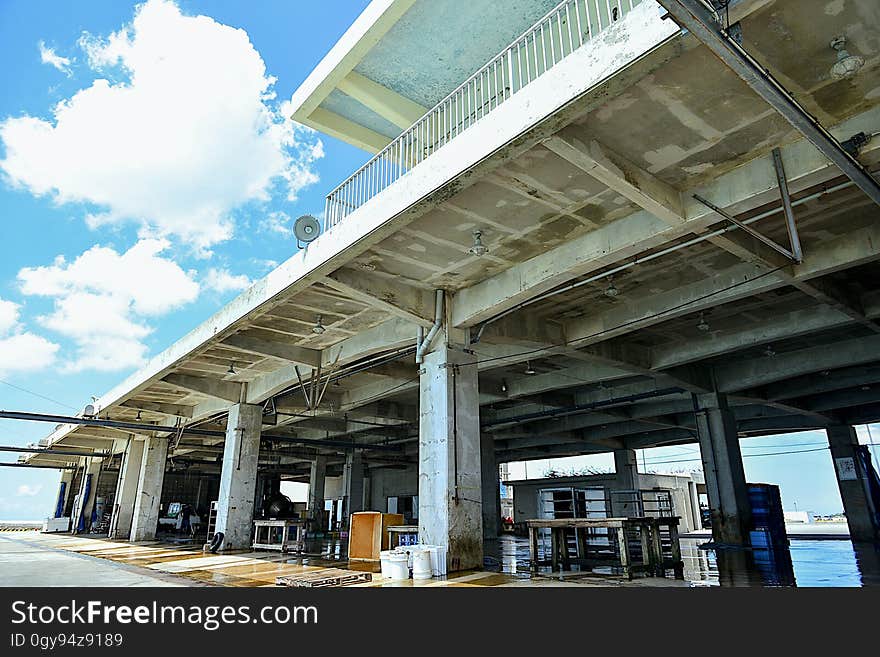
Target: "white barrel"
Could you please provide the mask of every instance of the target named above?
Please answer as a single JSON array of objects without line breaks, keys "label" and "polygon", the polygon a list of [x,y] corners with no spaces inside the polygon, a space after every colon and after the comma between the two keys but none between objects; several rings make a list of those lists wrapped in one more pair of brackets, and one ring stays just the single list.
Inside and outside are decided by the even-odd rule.
[{"label": "white barrel", "polygon": [[409,578],[409,570],[406,553],[395,551],[381,551],[380,556],[381,572],[383,576],[387,577],[394,580],[405,580]]},{"label": "white barrel", "polygon": [[384,577],[391,577],[390,556],[394,551],[387,550],[389,551],[380,551],[380,563],[381,575]]},{"label": "white barrel", "polygon": [[418,549],[413,551],[413,580],[420,580],[431,579],[433,575],[431,553],[430,549]]}]

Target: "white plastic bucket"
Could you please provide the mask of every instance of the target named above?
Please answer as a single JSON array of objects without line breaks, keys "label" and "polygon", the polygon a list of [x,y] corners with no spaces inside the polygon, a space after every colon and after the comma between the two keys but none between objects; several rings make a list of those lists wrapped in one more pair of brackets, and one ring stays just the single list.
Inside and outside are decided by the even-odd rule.
[{"label": "white plastic bucket", "polygon": [[420,580],[431,579],[433,575],[432,562],[431,555],[432,553],[430,549],[426,549],[422,546],[418,546],[422,549],[417,549],[413,550],[413,580]]},{"label": "white plastic bucket", "polygon": [[394,551],[380,551],[380,561],[381,575],[384,577],[391,577],[390,555],[394,554]]},{"label": "white plastic bucket", "polygon": [[409,571],[407,554],[395,551],[381,551],[380,556],[381,572],[383,576],[387,577],[394,580],[405,580],[409,578]]},{"label": "white plastic bucket", "polygon": [[433,576],[436,577],[445,576],[447,573],[447,548],[443,546],[430,546]]}]

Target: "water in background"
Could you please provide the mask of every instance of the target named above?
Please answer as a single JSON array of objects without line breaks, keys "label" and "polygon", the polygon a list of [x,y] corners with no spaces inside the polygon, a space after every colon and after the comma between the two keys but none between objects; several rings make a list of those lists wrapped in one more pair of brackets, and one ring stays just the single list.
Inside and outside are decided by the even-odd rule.
[{"label": "water in background", "polygon": [[[788,554],[775,555],[758,551],[724,551],[719,555],[716,551],[699,549],[699,545],[706,543],[706,538],[682,538],[680,543],[685,567],[685,579],[692,586],[757,586],[836,587],[880,586],[880,548],[872,546],[856,547],[848,540],[792,539]],[[486,543],[485,563],[487,568],[518,576],[529,578],[529,551],[527,538],[506,536],[499,540]],[[538,550],[542,557],[546,556],[541,546]],[[548,574],[549,568],[541,568],[542,573]]]},{"label": "water in background", "polygon": [[880,551],[874,546],[856,547],[848,540],[814,540],[792,539],[790,549],[790,566],[784,558],[774,561],[760,554],[758,560],[751,560],[742,552],[724,552],[719,555],[713,550],[702,550],[697,547],[705,541],[698,539],[681,539],[682,555],[685,562],[685,577],[696,585],[751,586],[843,587],[880,586]]}]

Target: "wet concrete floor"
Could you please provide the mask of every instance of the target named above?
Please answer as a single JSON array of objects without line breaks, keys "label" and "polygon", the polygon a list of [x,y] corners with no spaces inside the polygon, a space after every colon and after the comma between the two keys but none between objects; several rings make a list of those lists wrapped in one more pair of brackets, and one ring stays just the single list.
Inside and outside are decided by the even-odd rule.
[{"label": "wet concrete floor", "polygon": [[880,558],[875,548],[856,550],[849,541],[792,541],[790,562],[749,558],[699,549],[700,540],[682,539],[682,554],[685,565],[685,579],[638,577],[631,582],[609,570],[588,572],[550,573],[547,568],[536,574],[529,572],[527,540],[510,536],[486,543],[485,570],[458,573],[425,581],[391,581],[379,577],[377,562],[349,562],[341,556],[344,548],[338,541],[326,540],[306,545],[306,554],[300,555],[261,551],[246,551],[218,554],[204,554],[200,545],[176,545],[157,541],[133,543],[88,536],[31,532],[0,532],[0,586],[226,586],[249,587],[274,586],[275,578],[330,567],[376,572],[372,582],[354,585],[362,587],[629,586],[633,587],[698,586],[856,586],[880,584]]}]

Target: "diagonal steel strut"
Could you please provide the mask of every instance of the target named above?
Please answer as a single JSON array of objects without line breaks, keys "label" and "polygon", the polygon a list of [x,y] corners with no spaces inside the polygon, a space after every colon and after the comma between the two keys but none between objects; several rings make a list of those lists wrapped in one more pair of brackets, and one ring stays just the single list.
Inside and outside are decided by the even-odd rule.
[{"label": "diagonal steel strut", "polygon": [[727,30],[720,26],[702,0],[657,0],[680,26],[688,30],[820,151],[876,203],[880,206],[880,184],[857,159],[847,152],[836,138],[814,117],[758,62],[731,37]]}]

